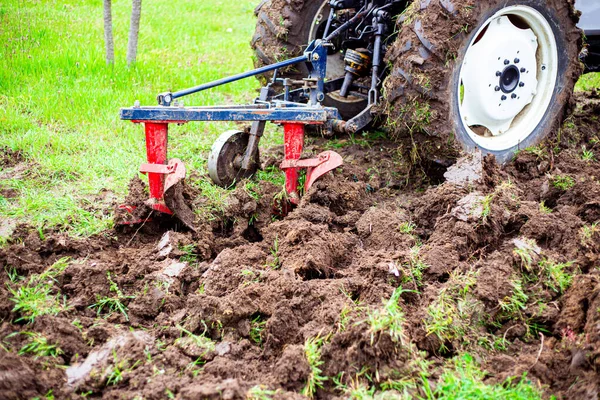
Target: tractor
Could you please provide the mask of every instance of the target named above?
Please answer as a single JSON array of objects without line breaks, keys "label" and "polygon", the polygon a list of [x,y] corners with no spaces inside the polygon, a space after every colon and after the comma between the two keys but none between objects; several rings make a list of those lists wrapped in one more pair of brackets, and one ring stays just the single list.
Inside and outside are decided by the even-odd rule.
[{"label": "tractor", "polygon": [[[499,164],[507,163],[518,150],[536,145],[559,127],[571,108],[574,86],[582,72],[600,69],[600,4],[593,0],[380,0],[264,0],[256,7],[257,25],[251,44],[255,52],[255,70],[178,91],[158,94],[158,106],[135,106],[121,109],[121,119],[144,124],[148,161],[139,170],[148,175],[150,196],[147,205],[155,211],[176,216],[192,228],[190,210],[180,207],[176,188],[186,174],[183,161],[167,157],[168,125],[198,121],[244,121],[250,123],[249,129],[226,131],[213,145],[208,160],[209,175],[216,185],[230,187],[240,180],[252,176],[260,166],[258,146],[267,122],[283,125],[285,158],[280,165],[286,176],[285,189],[291,204],[299,203],[299,171],[306,168],[305,191],[323,174],[343,165],[342,156],[330,150],[308,159],[301,159],[305,132],[315,130],[328,137],[338,134],[355,134],[374,127],[384,127],[392,138],[408,133],[427,156],[447,166],[462,153],[476,151],[493,155]],[[179,98],[253,76],[264,84],[253,104],[200,107],[183,106]]]}]

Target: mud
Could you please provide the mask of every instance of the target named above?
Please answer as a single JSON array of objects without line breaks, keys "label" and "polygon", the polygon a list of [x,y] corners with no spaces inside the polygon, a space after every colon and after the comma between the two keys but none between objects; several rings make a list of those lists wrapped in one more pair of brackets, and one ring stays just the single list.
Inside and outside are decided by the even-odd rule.
[{"label": "mud", "polygon": [[[222,213],[210,221],[196,216],[194,232],[168,220],[152,220],[139,229],[126,226],[82,241],[48,231],[42,241],[37,231],[19,225],[7,247],[0,250],[3,283],[0,288],[0,399],[30,398],[51,393],[57,398],[77,398],[84,392],[91,398],[210,398],[243,399],[256,384],[275,391],[274,398],[299,398],[311,373],[304,346],[308,338],[323,338],[320,370],[328,378],[316,392],[316,398],[347,398],[342,385],[369,384],[379,389],[387,382],[405,379],[409,395],[423,396],[421,373],[434,385],[448,359],[465,352],[473,353],[488,373],[485,381],[493,383],[524,374],[547,395],[563,399],[597,398],[600,361],[600,274],[600,229],[593,227],[600,219],[600,146],[598,141],[600,104],[597,94],[579,95],[575,115],[564,125],[561,140],[521,153],[503,169],[486,157],[469,158],[449,169],[445,183],[425,171],[413,168],[391,142],[373,137],[363,142],[337,141],[346,165],[319,180],[287,217],[273,213],[273,202],[281,188],[262,181],[253,197],[242,186],[231,192]],[[60,310],[27,323],[15,307],[14,292],[62,258],[69,257],[68,266],[50,282],[50,294],[59,300]],[[402,334],[374,331],[367,321],[400,286],[406,290],[397,301],[405,316]],[[442,302],[463,306],[444,335],[432,330],[431,311]],[[26,332],[36,332],[61,349],[55,356],[17,353],[32,339]],[[141,216],[147,194],[141,181],[133,180],[126,202],[137,205]],[[102,298],[118,298],[127,313],[94,307]],[[511,311],[507,305],[514,296],[517,277],[526,296],[521,306]],[[544,260],[562,264],[567,281],[556,281]],[[182,193],[186,201],[199,210],[207,200],[198,192]],[[324,149],[332,143],[310,138],[306,153]],[[595,157],[582,159],[583,144]],[[568,175],[567,186],[555,184]],[[423,373],[422,360],[430,363]]]}]

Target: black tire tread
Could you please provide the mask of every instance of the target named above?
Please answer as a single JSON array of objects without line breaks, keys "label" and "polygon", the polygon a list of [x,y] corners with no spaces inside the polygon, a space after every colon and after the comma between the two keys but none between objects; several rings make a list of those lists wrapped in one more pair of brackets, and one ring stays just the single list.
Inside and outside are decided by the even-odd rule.
[{"label": "black tire tread", "polygon": [[[407,132],[425,155],[444,159],[457,157],[461,149],[460,144],[452,140],[454,135],[449,102],[451,94],[450,77],[457,63],[456,57],[472,29],[478,26],[477,14],[480,8],[500,4],[508,4],[511,0],[491,0],[483,2],[479,0],[415,0],[398,21],[398,38],[386,54],[386,61],[392,68],[384,83],[384,103],[380,110],[387,116],[388,126],[395,137],[406,136]],[[553,7],[560,16],[562,21],[573,21],[565,27],[568,42],[574,44],[567,49],[573,60],[567,74],[566,87],[561,99],[563,109],[555,123],[554,132],[569,110],[574,85],[581,72],[581,66],[576,62],[582,35],[575,25],[578,20],[578,14],[574,7],[574,0],[547,0],[547,7]],[[453,145],[447,146],[450,141]]]}]

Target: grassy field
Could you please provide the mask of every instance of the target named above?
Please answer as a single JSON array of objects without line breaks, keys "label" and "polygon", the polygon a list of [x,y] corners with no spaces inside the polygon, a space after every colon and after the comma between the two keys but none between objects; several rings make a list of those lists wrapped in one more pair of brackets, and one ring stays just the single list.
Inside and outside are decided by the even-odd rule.
[{"label": "grassy field", "polygon": [[[129,69],[125,64],[125,55],[130,8],[128,1],[114,1],[113,8],[116,60],[114,67],[104,63],[102,8],[100,2],[88,0],[4,0],[0,6],[0,146],[22,152],[30,168],[20,176],[2,180],[2,187],[16,189],[19,195],[13,199],[0,198],[0,216],[30,223],[42,230],[50,227],[67,230],[73,235],[90,235],[110,227],[112,223],[110,203],[124,196],[128,183],[144,160],[143,128],[118,120],[118,109],[139,100],[143,104],[155,104],[155,95],[162,91],[187,87],[252,68],[250,41],[255,25],[253,10],[259,0],[179,1],[156,0],[144,3],[140,35],[138,63]],[[170,156],[182,158],[191,169],[204,171],[206,155],[217,135],[231,126],[205,123],[172,128],[170,138]],[[249,79],[186,98],[186,105],[248,102],[254,98],[258,84],[254,79]],[[579,85],[580,90],[600,86],[600,74],[587,76]],[[271,134],[265,138],[270,143],[281,141],[281,135]]]},{"label": "grassy field", "polygon": [[[40,228],[54,226],[69,230],[73,235],[89,235],[109,227],[112,222],[105,204],[97,199],[101,191],[121,197],[125,194],[128,182],[135,174],[145,155],[142,127],[118,120],[119,107],[130,106],[138,99],[143,104],[156,104],[155,95],[162,91],[187,87],[253,68],[249,40],[254,30],[254,0],[195,1],[191,0],[172,2],[163,0],[144,3],[140,34],[138,63],[132,68],[126,67],[125,56],[131,2],[115,0],[113,7],[116,62],[114,66],[105,65],[101,2],[76,0],[58,1],[37,1],[7,0],[0,4],[0,90],[0,146],[22,152],[31,167],[22,178],[3,180],[3,187],[18,189],[19,197],[11,200],[0,198],[0,216],[27,221]],[[205,156],[216,136],[228,128],[227,124],[192,124],[171,129],[170,156],[183,158],[191,168],[202,170],[205,164]],[[257,81],[250,79],[186,98],[186,104],[209,104],[244,102],[254,99]]]}]

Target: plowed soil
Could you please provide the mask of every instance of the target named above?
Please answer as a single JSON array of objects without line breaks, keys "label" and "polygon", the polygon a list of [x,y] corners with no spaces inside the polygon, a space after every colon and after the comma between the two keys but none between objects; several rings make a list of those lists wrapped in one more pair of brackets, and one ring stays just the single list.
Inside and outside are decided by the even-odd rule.
[{"label": "plowed soil", "polygon": [[[284,217],[273,213],[273,199],[281,189],[270,183],[260,182],[257,196],[241,186],[230,194],[225,212],[212,221],[198,220],[196,232],[156,219],[140,227],[121,228],[81,241],[48,232],[42,241],[37,231],[18,226],[9,245],[0,250],[3,283],[0,288],[0,399],[33,398],[51,393],[57,398],[140,398],[151,399],[245,398],[249,389],[257,384],[276,391],[275,398],[299,398],[311,372],[305,351],[306,340],[321,337],[322,376],[328,377],[315,398],[345,398],[340,385],[371,379],[373,385],[400,378],[420,383],[407,388],[412,395],[422,395],[420,361],[429,361],[424,370],[433,386],[446,360],[468,350],[488,372],[487,383],[503,382],[507,377],[524,375],[547,394],[566,399],[597,399],[600,380],[600,227],[595,228],[600,219],[600,98],[596,92],[578,96],[577,108],[554,142],[521,153],[502,170],[492,159],[478,157],[464,158],[446,172],[433,169],[411,170],[393,143],[382,140],[346,144],[337,150],[344,158],[346,165],[319,180],[290,214]],[[50,294],[59,300],[60,312],[36,317],[30,324],[15,307],[14,292],[64,257],[69,257],[64,271],[49,280]],[[399,286],[405,289],[398,302],[404,314],[403,334],[375,330],[368,321]],[[61,349],[57,357],[18,353],[33,337],[27,332],[39,333]],[[103,309],[99,316],[94,306],[101,297],[119,298],[127,313]],[[306,153],[327,147],[325,140],[315,140]],[[142,187],[134,181],[130,195],[145,197]],[[187,193],[189,199],[201,203],[202,193]],[[431,316],[441,308],[446,319],[437,321]],[[595,157],[583,160],[583,145]],[[513,305],[520,292],[522,305]]]}]

